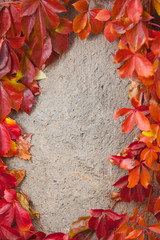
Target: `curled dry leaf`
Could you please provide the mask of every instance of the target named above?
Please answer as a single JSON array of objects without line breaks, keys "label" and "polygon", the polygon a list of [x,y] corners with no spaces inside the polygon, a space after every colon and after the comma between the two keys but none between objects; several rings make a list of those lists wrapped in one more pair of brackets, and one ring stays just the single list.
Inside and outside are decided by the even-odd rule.
[{"label": "curled dry leaf", "polygon": [[29,134],[26,134],[22,136],[20,136],[18,141],[16,141],[17,147],[17,154],[16,156],[24,160],[30,160],[31,156],[30,152],[29,151],[29,150],[32,145],[30,142],[31,142],[31,139],[32,133],[27,133]]},{"label": "curled dry leaf", "polygon": [[88,222],[91,217],[89,216],[85,216],[87,217],[82,217],[78,218],[78,220],[72,223],[69,233],[69,236],[71,239],[76,235],[81,232],[85,231],[89,229]]}]

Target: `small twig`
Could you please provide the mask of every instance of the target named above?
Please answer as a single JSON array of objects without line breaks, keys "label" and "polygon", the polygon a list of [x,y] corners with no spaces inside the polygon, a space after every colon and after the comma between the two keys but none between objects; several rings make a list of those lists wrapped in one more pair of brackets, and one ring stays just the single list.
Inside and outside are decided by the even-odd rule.
[{"label": "small twig", "polygon": [[160,28],[160,25],[153,23],[149,23],[149,24],[157,27]]},{"label": "small twig", "polygon": [[112,205],[110,208],[111,211],[113,208],[114,208],[118,201],[119,201],[121,200],[116,200]]},{"label": "small twig", "polygon": [[90,231],[87,235],[84,240],[88,240],[86,239],[92,235],[94,231]]},{"label": "small twig", "polygon": [[149,0],[149,13],[151,13],[151,0]]}]

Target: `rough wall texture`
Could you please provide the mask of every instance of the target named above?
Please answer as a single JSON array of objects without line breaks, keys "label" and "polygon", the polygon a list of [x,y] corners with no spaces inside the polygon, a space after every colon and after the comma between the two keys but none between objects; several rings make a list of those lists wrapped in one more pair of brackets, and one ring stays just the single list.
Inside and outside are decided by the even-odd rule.
[{"label": "rough wall texture", "polygon": [[[114,113],[119,107],[129,106],[128,95],[128,87],[129,81],[119,79],[116,67],[113,63],[113,54],[116,48],[116,43],[112,44],[108,43],[103,35],[98,35],[81,42],[77,37],[73,38],[69,50],[46,71],[47,79],[40,82],[42,93],[36,100],[35,106],[31,113],[30,117],[23,113],[16,117],[17,122],[28,132],[35,133],[32,140],[33,146],[31,150],[32,156],[32,160],[27,162],[19,159],[14,159],[8,160],[7,164],[14,169],[27,169],[27,174],[22,186],[23,191],[29,195],[34,204],[35,209],[41,213],[41,221],[45,231],[49,233],[55,231],[62,231],[67,232],[70,224],[80,216],[86,215],[91,208],[106,208],[110,206],[108,195],[111,190],[113,184],[123,173],[116,166],[112,166],[107,159],[111,154],[117,154],[125,145],[129,144],[133,137],[134,133],[130,136],[121,133],[120,121],[113,120]],[[119,204],[117,209],[120,212],[127,209],[126,205]]]}]

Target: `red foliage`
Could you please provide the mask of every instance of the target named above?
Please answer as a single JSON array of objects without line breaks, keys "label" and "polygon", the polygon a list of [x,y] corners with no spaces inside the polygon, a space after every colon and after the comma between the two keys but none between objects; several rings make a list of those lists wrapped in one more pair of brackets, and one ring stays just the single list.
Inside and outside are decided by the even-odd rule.
[{"label": "red foliage", "polygon": [[[134,211],[133,216],[127,219],[127,214],[118,214],[109,209],[105,210],[101,209],[90,210],[91,217],[82,217],[72,224],[69,234],[59,232],[48,235],[42,232],[35,232],[31,219],[34,215],[33,211],[29,206],[29,200],[27,196],[19,192],[16,188],[25,176],[25,171],[10,171],[0,159],[0,239],[19,240],[24,239],[50,240],[89,239],[91,233],[95,232],[98,240],[117,240],[132,239],[143,240],[146,234],[151,240],[160,239],[156,234],[160,235],[160,222],[149,227],[149,211],[160,221],[160,196],[153,196],[155,188],[160,188],[154,185],[154,172],[156,172],[156,180],[160,185],[160,105],[160,36],[159,27],[160,4],[158,0],[115,0],[112,10],[96,8],[91,9],[91,1],[80,0],[73,3],[74,8],[79,12],[73,22],[73,30],[81,39],[85,39],[91,32],[98,34],[104,29],[104,34],[108,41],[112,42],[119,38],[118,50],[114,57],[114,62],[120,64],[119,73],[121,78],[130,77],[134,83],[130,91],[131,104],[134,108],[122,108],[116,111],[114,118],[128,115],[122,125],[122,132],[128,133],[133,130],[135,122],[140,131],[140,136],[117,156],[110,156],[111,162],[126,170],[128,174],[119,179],[113,186],[120,189],[112,194],[111,198],[117,202],[121,200],[128,202],[134,201],[146,205],[144,211],[139,214],[137,208]],[[12,109],[18,113],[20,109],[29,114],[34,102],[34,96],[39,94],[40,90],[37,80],[37,72],[44,66],[51,64],[56,58],[67,50],[69,40],[68,34],[72,32],[72,21],[58,14],[67,12],[68,0],[25,0],[21,2],[11,1],[1,3],[0,14],[0,91],[0,157],[6,157],[17,156],[26,160],[31,158],[29,151],[31,134],[25,134],[15,121],[8,117]],[[144,217],[145,213],[147,217],[147,224]],[[84,231],[91,231],[86,235]]]}]

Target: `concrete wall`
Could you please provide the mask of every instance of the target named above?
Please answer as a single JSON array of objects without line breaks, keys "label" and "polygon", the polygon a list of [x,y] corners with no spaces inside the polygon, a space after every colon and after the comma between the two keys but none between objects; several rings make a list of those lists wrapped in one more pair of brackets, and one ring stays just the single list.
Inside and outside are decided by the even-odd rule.
[{"label": "concrete wall", "polygon": [[[50,67],[46,71],[47,79],[40,82],[42,92],[40,96],[36,98],[35,104],[30,116],[24,113],[20,113],[16,118],[17,122],[22,126],[25,131],[34,133],[32,142],[34,146],[31,148],[32,160],[27,162],[16,158],[7,161],[10,167],[16,169],[26,169],[27,173],[22,185],[22,190],[29,195],[34,204],[35,209],[41,213],[41,221],[46,232],[62,231],[67,232],[70,224],[80,216],[87,215],[90,208],[108,208],[110,205],[108,195],[112,188],[112,184],[124,173],[106,159],[112,154],[116,154],[126,145],[130,143],[134,135],[122,134],[120,125],[123,119],[116,121],[113,118],[114,113],[117,109],[125,106],[129,106],[128,94],[129,80],[121,80],[118,76],[116,67],[113,63],[113,58],[112,54],[116,49],[116,43],[111,44],[107,42],[103,34],[102,35],[89,37],[87,40],[81,41],[76,37],[71,36],[70,46],[68,51]],[[117,208],[119,212],[126,211],[127,205],[119,204]]]}]

